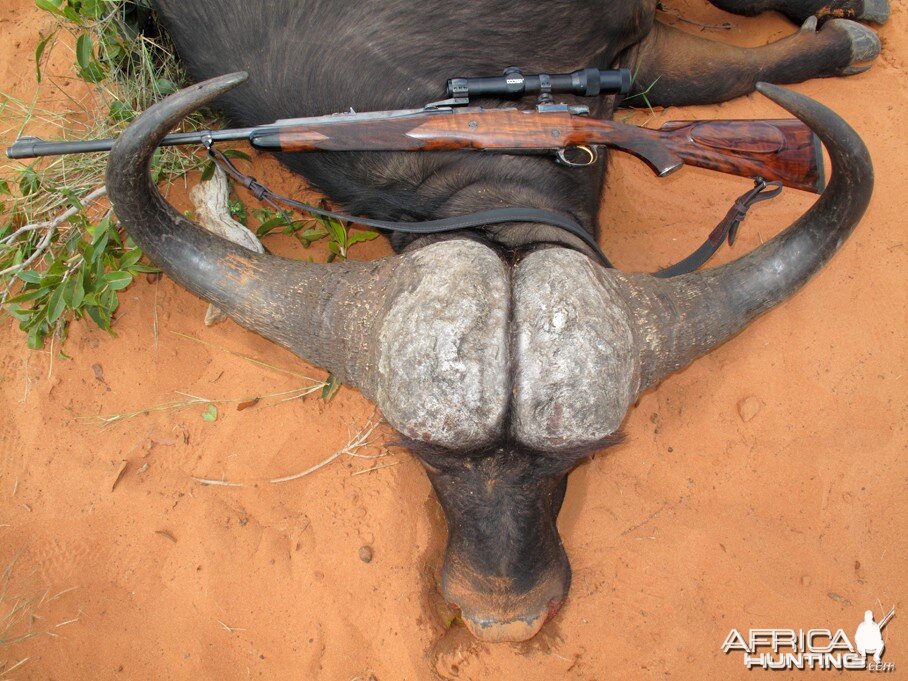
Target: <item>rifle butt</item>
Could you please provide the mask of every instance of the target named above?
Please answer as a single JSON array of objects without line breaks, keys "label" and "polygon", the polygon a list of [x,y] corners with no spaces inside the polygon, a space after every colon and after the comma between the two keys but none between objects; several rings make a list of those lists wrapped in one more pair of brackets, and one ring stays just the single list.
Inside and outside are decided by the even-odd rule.
[{"label": "rifle butt", "polygon": [[781,181],[785,186],[819,194],[826,187],[821,144],[814,132],[798,119],[769,120],[670,121],[658,129],[664,143],[688,165],[695,166],[751,178],[759,176],[767,180]]}]

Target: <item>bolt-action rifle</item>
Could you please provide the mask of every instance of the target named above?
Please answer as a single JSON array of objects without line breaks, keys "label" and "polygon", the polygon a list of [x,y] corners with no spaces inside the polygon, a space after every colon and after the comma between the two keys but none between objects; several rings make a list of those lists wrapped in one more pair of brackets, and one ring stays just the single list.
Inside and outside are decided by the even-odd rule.
[{"label": "bolt-action rifle", "polygon": [[[305,118],[283,119],[262,126],[169,134],[160,145],[203,144],[208,147],[217,142],[244,140],[257,149],[275,152],[424,151],[478,150],[482,152],[550,155],[559,163],[573,167],[587,167],[597,162],[600,146],[626,151],[644,160],[661,177],[686,164],[746,177],[758,177],[794,188],[820,193],[824,185],[819,141],[809,128],[796,119],[759,120],[672,121],[655,130],[589,116],[589,107],[554,103],[551,94],[597,95],[609,92],[628,92],[631,75],[625,70],[582,69],[571,74],[525,76],[512,67],[501,77],[451,79],[448,83],[449,98],[414,109],[360,113],[352,112]],[[11,160],[65,154],[109,151],[116,140],[48,141],[33,137],[22,137],[6,150]],[[538,92],[536,109],[469,107],[471,97],[517,97]]]}]

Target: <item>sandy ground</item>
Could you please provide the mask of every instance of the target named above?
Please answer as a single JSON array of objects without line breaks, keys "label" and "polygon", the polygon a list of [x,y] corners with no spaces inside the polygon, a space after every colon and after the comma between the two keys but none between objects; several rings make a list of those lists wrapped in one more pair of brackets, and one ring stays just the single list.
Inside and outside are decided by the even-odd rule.
[{"label": "sandy ground", "polygon": [[[559,524],[575,574],[570,599],[538,637],[520,646],[479,644],[461,626],[443,627],[437,585],[445,534],[443,517],[420,466],[404,452],[390,450],[378,470],[355,476],[376,461],[345,457],[303,479],[282,484],[255,482],[307,469],[341,447],[371,417],[373,406],[346,387],[328,404],[316,398],[245,409],[222,405],[216,422],[203,421],[201,406],[150,413],[103,429],[86,417],[135,410],[181,398],[174,391],[221,399],[280,392],[302,385],[299,377],[251,364],[226,350],[251,355],[283,369],[318,377],[324,374],[230,322],[209,330],[201,324],[206,304],[168,281],[137,283],[123,296],[114,338],[84,323],[73,324],[65,358],[25,350],[24,340],[8,317],[0,325],[0,565],[15,560],[7,598],[47,595],[27,624],[38,636],[0,651],[0,660],[27,660],[9,679],[480,679],[733,678],[745,675],[741,656],[719,650],[731,627],[844,628],[850,637],[868,607],[878,614],[904,606],[906,593],[905,335],[906,142],[908,14],[899,0],[882,35],[884,55],[870,72],[853,78],[810,82],[796,88],[834,107],[860,131],[872,151],[878,178],[873,204],[856,233],[826,269],[791,301],[641,399],[626,420],[627,441],[573,473]],[[603,246],[626,269],[655,269],[689,252],[747,186],[746,181],[691,169],[660,181],[633,159],[616,157],[606,191]],[[12,0],[0,12],[0,88],[26,98],[34,91],[32,61],[37,29],[50,23],[28,0]],[[812,197],[790,191],[753,211],[728,259],[750,250],[802,212]],[[716,39],[757,46],[794,30],[780,16],[738,19],[693,0],[680,6],[690,18],[738,25]],[[661,111],[655,120],[779,116],[773,104],[754,95],[725,105]],[[885,630],[887,660],[908,671],[908,636],[901,611]],[[301,186],[266,160],[264,177],[291,191]],[[388,253],[387,243],[357,245],[356,258]],[[202,486],[193,477],[241,480],[245,487]],[[760,408],[745,422],[737,406],[747,398]],[[47,68],[50,74],[69,74],[66,54]],[[174,334],[185,333],[221,347],[205,346]],[[370,564],[358,557],[363,545],[374,552]]]}]

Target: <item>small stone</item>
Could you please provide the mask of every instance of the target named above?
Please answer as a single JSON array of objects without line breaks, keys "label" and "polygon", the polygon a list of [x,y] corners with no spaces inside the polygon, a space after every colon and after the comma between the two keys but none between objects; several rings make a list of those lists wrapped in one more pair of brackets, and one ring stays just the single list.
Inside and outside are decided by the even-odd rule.
[{"label": "small stone", "polygon": [[739,401],[737,407],[740,418],[745,422],[748,422],[754,418],[763,406],[763,402],[755,396],[751,395]]},{"label": "small stone", "polygon": [[358,555],[361,561],[365,563],[371,563],[373,556],[373,552],[371,547],[367,545],[360,547]]},{"label": "small stone", "polygon": [[808,575],[803,575],[801,578],[801,582],[802,586],[809,587],[812,582],[812,578]]}]

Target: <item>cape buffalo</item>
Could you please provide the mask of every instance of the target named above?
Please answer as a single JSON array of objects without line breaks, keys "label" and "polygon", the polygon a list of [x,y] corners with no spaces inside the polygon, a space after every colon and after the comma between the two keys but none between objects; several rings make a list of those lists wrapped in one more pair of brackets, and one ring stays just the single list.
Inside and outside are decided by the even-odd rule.
[{"label": "cape buffalo", "polygon": [[[361,390],[405,438],[427,471],[446,515],[449,531],[442,590],[475,635],[489,641],[522,641],[536,634],[567,596],[571,571],[555,525],[569,472],[592,452],[610,444],[636,396],[743,329],[754,318],[789,297],[826,263],[859,222],[872,192],[872,168],[866,149],[852,129],[826,107],[772,84],[859,73],[880,53],[875,32],[845,17],[881,22],[889,15],[886,0],[714,0],[722,8],[748,14],[774,8],[803,24],[799,32],[763,47],[741,48],[701,39],[656,22],[656,0],[511,2],[500,0],[448,3],[409,0],[353,1],[156,0],[156,9],[193,78],[210,81],[186,89],[146,112],[127,130],[111,153],[106,182],[116,211],[133,238],[166,273],[240,322]],[[563,72],[586,66],[629,68],[654,106],[717,102],[758,90],[806,122],[823,139],[834,168],[826,191],[805,215],[760,248],[728,265],[665,280],[603,268],[580,239],[558,229],[532,224],[508,224],[441,237],[391,236],[397,255],[375,261],[320,265],[251,252],[208,234],[167,204],[148,176],[148,162],[158,140],[191,111],[213,100],[237,126],[350,109],[361,111],[414,107],[440,97],[447,77],[493,74],[514,63],[531,72]],[[321,153],[279,157],[348,212],[389,220],[435,219],[503,206],[542,208],[569,214],[595,235],[605,164],[579,172],[533,156],[443,153]],[[621,102],[613,96],[587,102],[594,116],[610,117]]]}]

